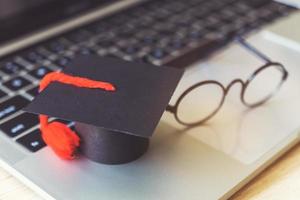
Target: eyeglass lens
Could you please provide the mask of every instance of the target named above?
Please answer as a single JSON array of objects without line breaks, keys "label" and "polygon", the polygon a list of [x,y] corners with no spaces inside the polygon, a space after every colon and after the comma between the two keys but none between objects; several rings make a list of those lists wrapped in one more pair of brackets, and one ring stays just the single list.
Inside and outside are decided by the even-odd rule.
[{"label": "eyeglass lens", "polygon": [[177,116],[178,120],[185,124],[193,124],[198,123],[204,120],[214,113],[218,111],[219,107],[222,105],[224,96],[224,89],[220,85],[213,83],[206,83],[195,87],[185,95],[180,101],[177,108]]},{"label": "eyeglass lens", "polygon": [[243,97],[244,103],[248,106],[253,106],[258,105],[266,101],[270,98],[279,90],[281,85],[282,85],[284,76],[283,69],[279,66],[273,64],[262,70],[253,76],[248,80],[248,84],[245,88],[244,94]]}]

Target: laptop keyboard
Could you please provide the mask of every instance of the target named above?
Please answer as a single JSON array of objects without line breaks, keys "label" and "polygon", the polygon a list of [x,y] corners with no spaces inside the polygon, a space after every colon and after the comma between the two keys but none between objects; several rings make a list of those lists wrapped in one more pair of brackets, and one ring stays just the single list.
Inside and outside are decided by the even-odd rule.
[{"label": "laptop keyboard", "polygon": [[26,105],[38,94],[38,83],[47,73],[63,69],[76,55],[87,55],[91,54],[115,57],[130,61],[148,62],[158,66],[165,65],[176,67],[184,67],[206,56],[225,45],[238,35],[244,35],[294,11],[296,9],[268,0],[188,0],[184,1],[178,0],[159,0],[155,1],[148,1],[94,22],[45,42],[38,44],[33,47],[20,51],[0,60],[0,130],[6,135],[30,151],[35,152],[41,149],[45,146],[38,129],[38,120],[37,116],[19,111]]}]

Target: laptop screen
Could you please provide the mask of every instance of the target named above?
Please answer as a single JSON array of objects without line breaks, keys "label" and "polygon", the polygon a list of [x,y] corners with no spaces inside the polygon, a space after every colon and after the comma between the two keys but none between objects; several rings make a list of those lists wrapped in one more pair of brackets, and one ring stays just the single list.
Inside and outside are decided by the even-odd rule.
[{"label": "laptop screen", "polygon": [[112,3],[118,0],[25,0],[0,0],[0,45],[8,42],[12,40],[43,28],[61,21],[83,13],[109,3]]},{"label": "laptop screen", "polygon": [[25,0],[27,1],[21,0],[0,0],[0,20],[2,20],[8,18],[26,11],[26,10],[31,9],[38,6],[50,1],[54,1],[52,0]]}]

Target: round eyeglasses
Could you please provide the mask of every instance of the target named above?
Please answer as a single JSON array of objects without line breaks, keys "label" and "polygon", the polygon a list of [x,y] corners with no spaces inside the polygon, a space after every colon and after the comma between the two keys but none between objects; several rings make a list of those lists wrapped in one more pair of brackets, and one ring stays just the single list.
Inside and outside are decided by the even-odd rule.
[{"label": "round eyeglasses", "polygon": [[230,88],[237,83],[240,83],[242,87],[241,89],[240,98],[241,102],[246,106],[252,108],[262,105],[275,95],[280,89],[288,77],[288,72],[282,64],[277,62],[273,62],[267,57],[249,44],[240,37],[237,41],[253,53],[265,61],[266,63],[251,74],[247,80],[235,79],[230,82],[228,86],[225,86],[218,81],[210,80],[200,82],[192,86],[182,93],[174,105],[169,105],[166,110],[174,114],[176,120],[181,124],[187,126],[193,126],[200,125],[206,122],[216,115],[223,105]]}]

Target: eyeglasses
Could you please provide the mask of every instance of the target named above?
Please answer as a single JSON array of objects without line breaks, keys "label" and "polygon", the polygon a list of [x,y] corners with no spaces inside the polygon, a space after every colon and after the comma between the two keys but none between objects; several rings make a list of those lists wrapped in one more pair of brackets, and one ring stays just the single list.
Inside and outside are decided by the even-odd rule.
[{"label": "eyeglasses", "polygon": [[[241,89],[240,98],[241,102],[246,106],[250,108],[254,108],[263,104],[272,98],[279,90],[288,77],[288,73],[284,66],[280,63],[271,61],[268,57],[252,46],[242,38],[238,37],[236,41],[248,50],[265,62],[265,64],[253,72],[246,81],[239,79],[234,79],[226,86],[215,80],[209,80],[197,83],[182,93],[175,103],[175,105],[169,105],[166,110],[174,114],[176,120],[181,124],[187,126],[194,126],[203,124],[216,115],[223,105],[230,88],[237,83],[240,83],[242,87]],[[191,100],[198,102],[196,103],[191,103]]]}]

